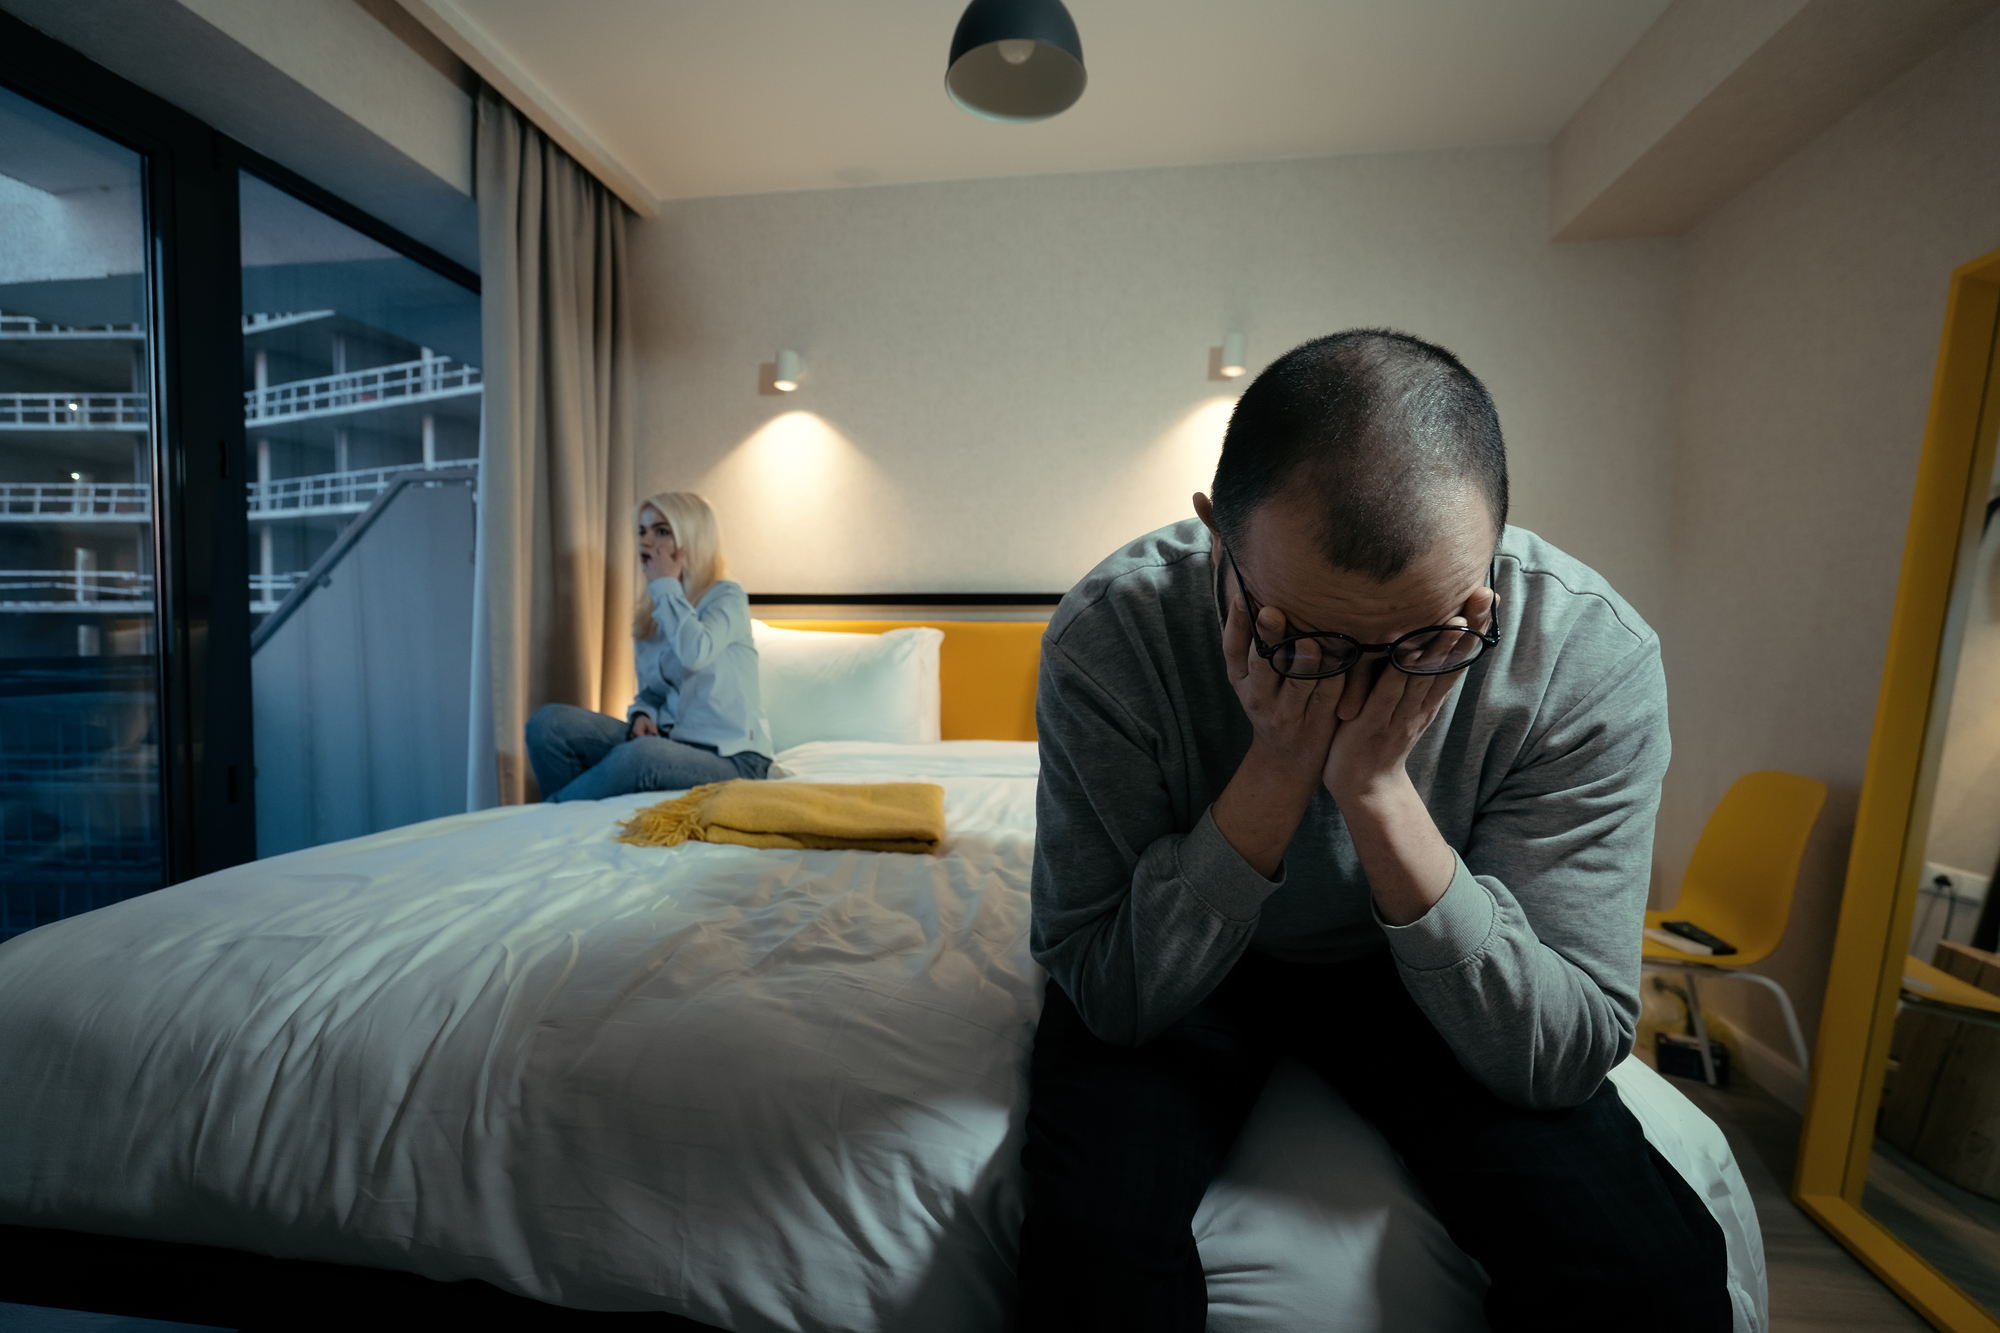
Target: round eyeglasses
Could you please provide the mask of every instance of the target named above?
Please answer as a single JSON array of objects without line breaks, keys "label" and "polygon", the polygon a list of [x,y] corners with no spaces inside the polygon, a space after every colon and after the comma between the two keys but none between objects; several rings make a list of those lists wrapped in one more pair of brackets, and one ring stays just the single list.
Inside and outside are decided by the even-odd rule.
[{"label": "round eyeglasses", "polygon": [[[1344,674],[1369,654],[1386,654],[1389,664],[1409,675],[1442,675],[1465,669],[1500,640],[1500,628],[1497,599],[1492,610],[1490,628],[1483,633],[1468,626],[1431,626],[1413,630],[1388,643],[1368,644],[1340,632],[1320,631],[1289,635],[1274,644],[1266,644],[1254,628],[1260,608],[1243,583],[1237,561],[1222,547],[1249,615],[1253,647],[1277,674],[1294,679],[1324,679]],[[1487,588],[1492,587],[1493,567],[1489,562]]]}]

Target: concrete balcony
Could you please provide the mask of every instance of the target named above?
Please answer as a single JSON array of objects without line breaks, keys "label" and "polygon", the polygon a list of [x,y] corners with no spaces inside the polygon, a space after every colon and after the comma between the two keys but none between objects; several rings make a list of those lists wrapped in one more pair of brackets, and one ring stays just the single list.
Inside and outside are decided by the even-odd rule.
[{"label": "concrete balcony", "polygon": [[152,575],[128,571],[47,570],[0,570],[0,613],[39,613],[151,615],[154,609]]},{"label": "concrete balcony", "polygon": [[149,523],[151,519],[149,484],[47,483],[0,483],[0,523]]},{"label": "concrete balcony", "polygon": [[147,395],[138,393],[71,393],[0,394],[0,430],[46,431],[146,431],[149,427]]},{"label": "concrete balcony", "polygon": [[[151,575],[120,571],[28,570],[0,570],[0,613],[37,613],[146,616],[153,614],[153,580]],[[267,574],[253,573],[248,577],[252,612],[266,614],[274,610],[305,576],[305,570]]]},{"label": "concrete balcony", "polygon": [[246,335],[271,331],[300,324],[333,318],[337,312],[329,309],[303,312],[277,313],[259,313],[247,314],[242,317],[242,330]]},{"label": "concrete balcony", "polygon": [[[441,469],[477,468],[477,459],[446,459],[429,465],[414,463],[381,468],[285,478],[247,484],[247,515],[254,521],[360,514],[399,477]],[[0,483],[0,523],[72,524],[77,523],[145,524],[152,520],[150,485],[127,483]]]},{"label": "concrete balcony", "polygon": [[248,515],[253,522],[287,518],[361,513],[398,478],[446,468],[459,469],[477,466],[477,459],[447,459],[428,465],[420,463],[398,465],[384,468],[284,478],[248,484]]},{"label": "concrete balcony", "polygon": [[0,314],[0,340],[54,340],[65,341],[118,339],[143,341],[146,335],[144,326],[136,323],[89,326],[65,326],[49,324],[28,316]]},{"label": "concrete balcony", "polygon": [[[143,340],[147,336],[145,326],[135,323],[82,326],[67,326],[52,324],[24,315],[0,313],[0,340],[101,340],[110,339]],[[242,316],[241,324],[244,334],[260,333],[334,317],[337,313],[331,309],[300,312],[254,313]]]},{"label": "concrete balcony", "polygon": [[481,393],[481,370],[440,356],[414,361],[268,386],[246,392],[246,425],[252,428],[271,423],[344,415],[390,407],[456,398]]}]

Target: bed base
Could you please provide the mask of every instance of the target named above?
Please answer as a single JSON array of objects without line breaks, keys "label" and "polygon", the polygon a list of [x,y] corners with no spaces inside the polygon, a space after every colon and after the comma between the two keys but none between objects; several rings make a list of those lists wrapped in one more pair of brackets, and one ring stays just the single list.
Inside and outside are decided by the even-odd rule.
[{"label": "bed base", "polygon": [[552,1330],[647,1330],[651,1333],[718,1333],[710,1326],[663,1312],[600,1312],[566,1309],[503,1291],[483,1281],[438,1282],[412,1273],[270,1257],[212,1247],[121,1238],[58,1230],[0,1225],[0,1302],[118,1315],[237,1330],[348,1331],[372,1326],[457,1328],[516,1327]]}]

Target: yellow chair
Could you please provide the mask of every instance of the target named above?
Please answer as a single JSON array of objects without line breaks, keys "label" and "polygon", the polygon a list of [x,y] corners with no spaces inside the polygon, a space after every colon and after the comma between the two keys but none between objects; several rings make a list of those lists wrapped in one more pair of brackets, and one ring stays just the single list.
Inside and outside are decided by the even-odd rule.
[{"label": "yellow chair", "polygon": [[1802,1072],[1809,1073],[1809,1055],[1790,997],[1776,980],[1743,970],[1771,955],[1783,938],[1805,844],[1827,794],[1823,782],[1777,770],[1746,774],[1730,787],[1707,822],[1683,878],[1679,898],[1671,911],[1645,913],[1645,926],[1658,928],[1664,920],[1686,920],[1738,948],[1734,955],[1691,956],[1646,938],[1643,944],[1642,971],[1672,971],[1685,976],[1691,1016],[1707,1082],[1713,1087],[1717,1081],[1697,989],[1698,979],[1733,979],[1767,987],[1779,1001]]}]

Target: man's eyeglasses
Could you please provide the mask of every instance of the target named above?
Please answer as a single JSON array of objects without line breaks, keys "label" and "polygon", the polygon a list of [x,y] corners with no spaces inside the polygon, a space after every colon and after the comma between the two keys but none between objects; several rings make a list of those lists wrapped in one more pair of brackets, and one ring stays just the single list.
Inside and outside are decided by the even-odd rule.
[{"label": "man's eyeglasses", "polygon": [[[1386,654],[1392,667],[1410,675],[1439,675],[1459,671],[1471,665],[1488,648],[1498,643],[1500,636],[1497,600],[1492,608],[1490,629],[1482,633],[1467,626],[1431,626],[1411,631],[1388,643],[1366,644],[1340,632],[1314,632],[1289,635],[1274,644],[1264,644],[1255,627],[1260,607],[1246,591],[1236,560],[1217,542],[1230,566],[1249,617],[1253,647],[1279,675],[1295,679],[1320,679],[1342,675],[1370,654]],[[1493,565],[1489,563],[1487,587],[1492,587]]]}]

